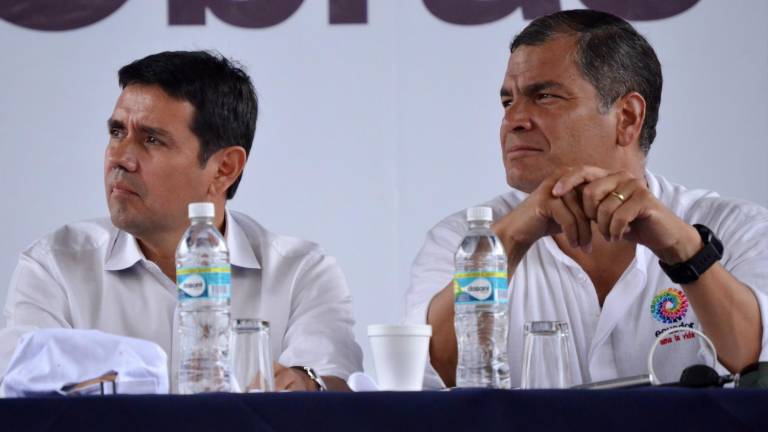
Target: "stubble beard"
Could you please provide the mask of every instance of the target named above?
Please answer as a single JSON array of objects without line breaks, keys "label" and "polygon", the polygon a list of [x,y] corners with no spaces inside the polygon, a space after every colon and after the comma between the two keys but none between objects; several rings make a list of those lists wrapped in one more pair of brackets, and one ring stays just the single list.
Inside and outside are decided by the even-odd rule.
[{"label": "stubble beard", "polygon": [[138,214],[126,204],[122,203],[109,202],[108,205],[110,213],[110,218],[113,225],[117,228],[130,234],[139,239],[149,238],[155,232],[162,228],[158,222]]}]

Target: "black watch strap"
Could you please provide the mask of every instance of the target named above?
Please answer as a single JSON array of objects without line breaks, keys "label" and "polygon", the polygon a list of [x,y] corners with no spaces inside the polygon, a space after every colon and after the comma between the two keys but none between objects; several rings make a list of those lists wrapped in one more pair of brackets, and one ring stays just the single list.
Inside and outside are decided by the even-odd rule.
[{"label": "black watch strap", "polygon": [[723,246],[721,242],[708,227],[700,224],[694,224],[693,226],[699,234],[704,245],[702,249],[687,261],[672,265],[665,263],[660,260],[659,264],[663,270],[672,281],[678,284],[688,284],[696,281],[707,270],[715,263],[722,258],[723,250]]}]

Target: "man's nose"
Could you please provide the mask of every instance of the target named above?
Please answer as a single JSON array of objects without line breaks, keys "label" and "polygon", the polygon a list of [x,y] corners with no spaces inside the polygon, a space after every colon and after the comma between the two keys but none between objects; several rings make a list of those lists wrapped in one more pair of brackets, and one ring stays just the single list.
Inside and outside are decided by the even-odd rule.
[{"label": "man's nose", "polygon": [[509,132],[518,132],[527,131],[531,129],[533,125],[528,104],[523,100],[518,100],[510,103],[506,108],[504,115],[504,121]]},{"label": "man's nose", "polygon": [[130,172],[135,171],[138,167],[138,160],[136,156],[136,147],[132,135],[128,135],[122,139],[117,139],[113,138],[108,145],[106,153],[106,158],[109,168],[112,169],[120,168]]}]

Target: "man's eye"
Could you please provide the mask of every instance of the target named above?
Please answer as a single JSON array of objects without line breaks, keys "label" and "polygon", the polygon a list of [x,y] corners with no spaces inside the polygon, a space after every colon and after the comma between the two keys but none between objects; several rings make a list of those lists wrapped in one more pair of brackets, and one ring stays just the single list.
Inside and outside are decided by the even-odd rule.
[{"label": "man's eye", "polygon": [[157,137],[150,135],[146,137],[146,143],[154,145],[159,144],[161,143],[159,139]]},{"label": "man's eye", "polygon": [[552,99],[556,97],[555,95],[547,93],[540,93],[537,95],[537,99],[541,100]]},{"label": "man's eye", "polygon": [[512,103],[512,100],[510,99],[504,99],[506,100],[501,100],[502,107],[505,108],[509,107]]},{"label": "man's eye", "polygon": [[122,130],[118,128],[110,128],[109,131],[110,136],[116,138],[120,138],[122,135]]}]

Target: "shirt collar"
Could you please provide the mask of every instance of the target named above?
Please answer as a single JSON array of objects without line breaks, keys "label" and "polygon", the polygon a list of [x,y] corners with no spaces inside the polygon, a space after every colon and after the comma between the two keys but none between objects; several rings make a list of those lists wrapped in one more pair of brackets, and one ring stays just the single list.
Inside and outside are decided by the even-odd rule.
[{"label": "shirt collar", "polygon": [[258,269],[262,268],[254,252],[253,247],[247,236],[231,212],[227,208],[226,213],[225,239],[229,250],[230,256],[230,263],[235,266],[245,268]]},{"label": "shirt collar", "polygon": [[[128,269],[138,262],[146,259],[134,236],[122,230],[114,228],[113,238],[111,242],[111,246],[106,252],[104,270],[114,271]],[[225,210],[226,214],[225,240],[230,252],[230,263],[235,266],[246,268],[259,269],[261,266],[245,233],[229,210]]]},{"label": "shirt collar", "polygon": [[645,172],[645,179],[649,190],[652,194],[655,197],[659,200],[661,200],[661,186],[658,179],[650,171],[646,169]]},{"label": "shirt collar", "polygon": [[120,229],[114,228],[113,238],[111,242],[111,246],[106,252],[104,270],[112,271],[123,270],[129,268],[138,262],[146,259],[138,245],[137,241],[134,236]]}]

